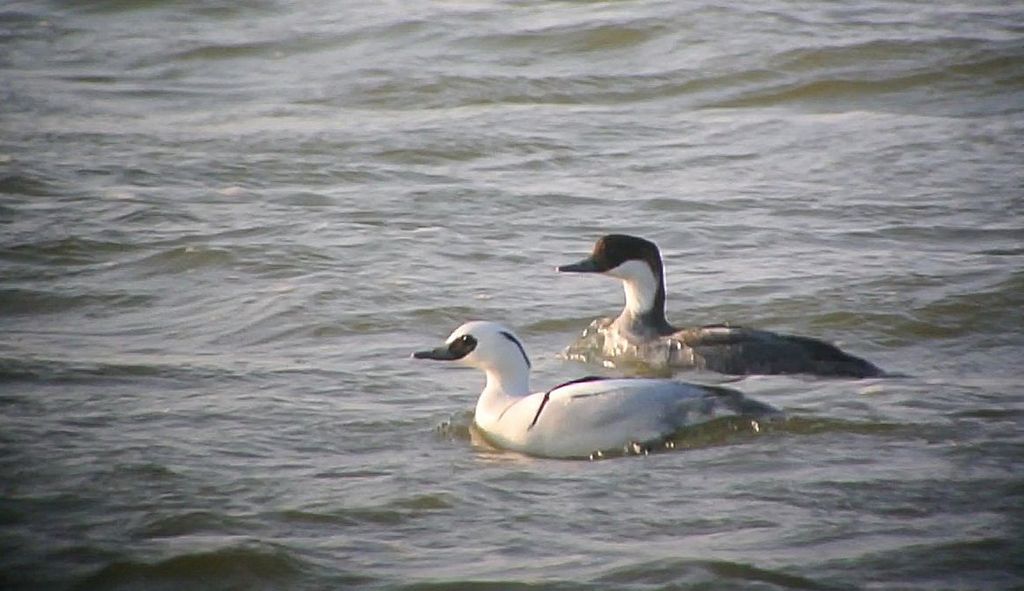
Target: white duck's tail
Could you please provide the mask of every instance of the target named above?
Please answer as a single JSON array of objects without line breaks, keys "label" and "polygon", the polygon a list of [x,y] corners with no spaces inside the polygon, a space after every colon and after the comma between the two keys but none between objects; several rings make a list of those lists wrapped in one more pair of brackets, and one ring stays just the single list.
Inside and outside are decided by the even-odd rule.
[{"label": "white duck's tail", "polygon": [[780,417],[784,415],[782,411],[768,404],[747,397],[740,391],[720,386],[702,385],[701,387],[719,404],[737,415],[761,418]]}]

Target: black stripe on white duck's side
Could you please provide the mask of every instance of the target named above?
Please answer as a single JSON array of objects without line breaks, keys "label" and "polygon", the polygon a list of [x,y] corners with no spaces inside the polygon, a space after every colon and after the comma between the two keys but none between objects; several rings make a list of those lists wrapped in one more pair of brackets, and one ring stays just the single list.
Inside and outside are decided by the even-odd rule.
[{"label": "black stripe on white duck's side", "polygon": [[729,416],[768,418],[782,416],[779,411],[768,405],[746,397],[737,390],[713,386],[705,386],[668,379],[638,378],[583,378],[564,383],[545,391],[531,392],[529,384],[530,364],[525,348],[516,336],[506,328],[493,322],[473,321],[458,327],[439,348],[412,353],[414,358],[448,361],[477,368],[485,372],[486,382],[475,406],[474,423],[493,446],[541,457],[583,458],[664,441],[682,428]]},{"label": "black stripe on white duck's side", "polygon": [[821,376],[861,378],[883,376],[884,372],[872,363],[843,351],[834,345],[817,339],[722,324],[685,328],[674,327],[667,320],[665,314],[666,290],[661,252],[653,242],[635,236],[611,234],[600,238],[595,244],[591,255],[580,262],[556,267],[559,272],[601,274],[619,279],[623,284],[626,302],[618,318],[595,320],[584,334],[595,338],[602,357],[607,360],[631,358],[650,366],[708,370],[731,375],[767,374],[809,374]]}]

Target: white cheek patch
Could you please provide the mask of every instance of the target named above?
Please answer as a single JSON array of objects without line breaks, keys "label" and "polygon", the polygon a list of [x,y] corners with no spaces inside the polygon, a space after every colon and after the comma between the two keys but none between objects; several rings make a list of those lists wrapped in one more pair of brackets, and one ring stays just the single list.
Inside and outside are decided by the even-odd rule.
[{"label": "white cheek patch", "polygon": [[630,260],[607,272],[605,274],[622,279],[626,296],[626,309],[634,314],[644,314],[653,308],[659,287],[659,280],[646,262],[638,260]]}]

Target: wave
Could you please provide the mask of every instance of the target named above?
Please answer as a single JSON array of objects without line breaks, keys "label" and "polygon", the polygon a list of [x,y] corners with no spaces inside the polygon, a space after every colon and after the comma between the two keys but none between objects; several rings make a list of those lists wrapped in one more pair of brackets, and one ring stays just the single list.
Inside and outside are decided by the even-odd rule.
[{"label": "wave", "polygon": [[[638,68],[614,61],[615,50],[645,55],[637,46],[679,43],[678,32],[662,23],[648,24],[598,22],[563,30],[520,31],[481,38],[469,37],[455,42],[473,49],[520,53],[528,51],[581,61],[597,50],[606,66],[590,68],[582,75],[579,68],[531,70],[502,74],[507,68],[496,67],[487,72],[463,72],[455,67],[443,72],[424,70],[400,74],[384,68],[359,68],[352,72],[353,83],[346,87],[343,105],[415,110],[504,104],[589,105],[632,105],[652,101],[686,101],[693,108],[757,108],[796,105],[825,109],[900,110],[900,104],[891,98],[912,96],[910,104],[944,108],[970,93],[984,99],[985,88],[1010,90],[1024,86],[1024,54],[1015,42],[963,37],[877,39],[840,45],[811,45],[755,55],[737,54],[724,65],[703,68],[700,60],[690,60],[687,49],[651,51],[658,56]],[[982,111],[1001,112],[1018,108],[993,101],[976,107]]]},{"label": "wave", "polygon": [[963,539],[949,542],[911,544],[897,552],[886,551],[868,552],[858,557],[834,561],[825,565],[825,570],[838,573],[848,572],[851,562],[857,565],[859,585],[870,585],[871,581],[881,586],[888,586],[894,580],[915,581],[915,588],[946,588],[952,580],[961,581],[970,588],[985,589],[1010,588],[1019,583],[1021,570],[1021,544],[1017,538],[1009,539],[979,535],[971,536],[965,533]]},{"label": "wave", "polygon": [[39,177],[22,174],[8,174],[0,177],[0,194],[7,195],[20,195],[34,197],[45,197],[60,193],[60,188],[50,181]]},{"label": "wave", "polygon": [[132,263],[145,275],[160,275],[185,273],[209,267],[228,268],[237,260],[231,249],[206,246],[180,246],[149,255]]},{"label": "wave", "polygon": [[536,580],[446,580],[397,585],[389,588],[398,591],[530,591],[540,588],[556,591],[585,588],[597,590],[640,589],[673,589],[740,588],[807,590],[832,590],[834,586],[780,570],[763,568],[750,563],[723,560],[689,559],[682,558],[649,561],[614,567],[606,572],[586,581],[552,579]]},{"label": "wave", "polygon": [[[231,19],[243,17],[247,13],[261,12],[266,13],[274,12],[277,7],[276,3],[271,0],[248,0],[244,3],[222,2],[201,2],[194,5],[189,5],[186,9],[190,15],[224,19]],[[101,14],[154,10],[165,8],[172,9],[180,8],[181,4],[175,0],[101,0],[85,3],[64,0],[60,2],[82,12]]]},{"label": "wave", "polygon": [[336,526],[357,525],[361,524],[397,526],[439,511],[445,511],[455,508],[454,501],[445,494],[420,494],[393,500],[380,504],[358,507],[315,509],[307,508],[287,510],[276,512],[270,516],[291,526],[302,525],[318,525],[323,524]]},{"label": "wave", "polygon": [[667,559],[636,564],[618,568],[599,577],[598,581],[604,583],[621,584],[671,585],[675,587],[681,584],[691,585],[695,587],[730,585],[737,585],[743,588],[766,585],[770,588],[779,589],[823,590],[834,588],[808,578],[777,570],[771,570],[758,567],[753,564],[720,560]]},{"label": "wave", "polygon": [[561,53],[600,52],[633,49],[645,43],[656,40],[666,34],[673,34],[674,30],[661,18],[627,20],[612,23],[599,19],[581,24],[555,26],[539,29],[497,33],[486,37],[467,36],[459,40],[460,44],[490,51],[533,50],[542,53]]},{"label": "wave", "polygon": [[154,562],[144,562],[131,560],[115,562],[103,567],[74,586],[75,589],[122,589],[143,586],[147,588],[193,588],[242,589],[278,588],[297,583],[303,579],[310,566],[283,548],[262,544],[244,544],[208,551],[182,554]]},{"label": "wave", "polygon": [[168,355],[153,356],[153,361],[160,360],[152,363],[109,362],[92,360],[63,360],[39,358],[22,358],[0,357],[0,384],[14,382],[83,383],[118,381],[134,381],[145,378],[154,378],[176,380],[187,382],[205,379],[220,379],[239,375],[230,370],[213,366],[196,366],[193,359],[183,359],[181,364],[170,363]]},{"label": "wave", "polygon": [[155,298],[143,295],[124,293],[62,293],[50,290],[14,289],[0,289],[0,307],[6,315],[24,315],[53,314],[83,309],[98,308],[112,309],[116,308],[119,313],[127,309],[145,307],[152,304]]},{"label": "wave", "polygon": [[104,262],[109,256],[129,252],[136,247],[122,242],[81,237],[68,237],[57,239],[36,241],[10,245],[0,248],[0,260],[16,263],[71,267],[88,265]]}]

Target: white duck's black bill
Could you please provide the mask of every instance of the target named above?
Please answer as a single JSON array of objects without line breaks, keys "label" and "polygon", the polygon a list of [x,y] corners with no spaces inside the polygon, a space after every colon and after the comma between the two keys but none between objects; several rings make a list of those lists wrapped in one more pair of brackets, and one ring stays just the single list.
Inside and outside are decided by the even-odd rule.
[{"label": "white duck's black bill", "polygon": [[460,359],[463,355],[456,354],[456,353],[446,346],[430,350],[418,351],[413,353],[412,357],[416,359],[446,360],[448,361]]},{"label": "white duck's black bill", "polygon": [[430,350],[414,352],[412,356],[417,359],[426,359],[451,361],[463,358],[475,349],[477,342],[473,336],[466,334],[443,346]]}]

